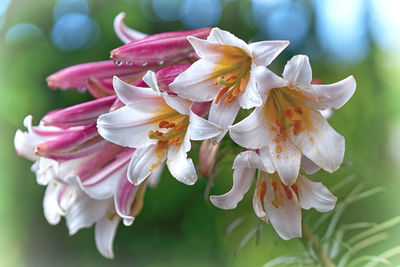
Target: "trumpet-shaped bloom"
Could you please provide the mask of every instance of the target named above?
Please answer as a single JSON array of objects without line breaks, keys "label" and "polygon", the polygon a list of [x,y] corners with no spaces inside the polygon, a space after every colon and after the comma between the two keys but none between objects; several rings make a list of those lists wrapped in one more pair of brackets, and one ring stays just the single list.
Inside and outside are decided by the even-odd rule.
[{"label": "trumpet-shaped bloom", "polygon": [[308,57],[303,55],[294,56],[286,65],[283,74],[283,79],[264,68],[257,69],[260,78],[258,83],[264,99],[262,106],[258,107],[246,118],[240,122],[230,127],[231,138],[240,146],[252,149],[260,149],[260,154],[271,157],[273,164],[284,184],[291,185],[297,180],[302,155],[309,159],[309,165],[316,165],[329,172],[337,170],[343,161],[345,146],[344,138],[335,131],[319,111],[331,108],[338,109],[348,101],[355,91],[356,83],[352,76],[333,84],[323,85],[311,85],[312,75]]},{"label": "trumpet-shaped bloom", "polygon": [[[122,217],[125,225],[130,225],[141,209],[146,185],[134,186],[127,179],[128,163],[135,150],[113,144],[101,138],[97,132],[95,124],[98,116],[103,113],[109,111],[116,99],[116,96],[111,96],[70,107],[62,110],[53,111],[46,115],[38,126],[32,126],[32,116],[26,116],[24,124],[28,131],[24,132],[20,130],[16,132],[14,143],[18,154],[33,161],[32,171],[36,174],[38,183],[47,187],[43,202],[45,217],[52,224],[59,223],[61,216],[65,216],[68,228],[71,235],[76,233],[79,229],[89,227],[96,223],[95,238],[98,249],[105,257],[113,257],[112,244],[117,227]],[[154,182],[160,177],[160,167],[150,179]]]},{"label": "trumpet-shaped bloom", "polygon": [[190,31],[171,32],[151,35],[148,36],[133,29],[127,27],[123,22],[126,13],[121,13],[114,18],[114,29],[118,37],[126,44],[115,49],[111,52],[113,60],[99,61],[80,64],[65,68],[47,77],[48,86],[53,89],[65,89],[88,90],[94,98],[99,98],[115,94],[112,84],[113,76],[117,76],[122,80],[129,83],[137,81],[149,70],[156,71],[174,63],[186,64],[192,62],[197,59],[193,49],[187,40],[187,36],[192,35],[196,36],[200,38],[204,38],[209,34],[210,29],[206,28]]},{"label": "trumpet-shaped bloom", "polygon": [[223,127],[224,131],[214,140],[219,142],[226,133],[229,125],[232,124],[241,107],[248,109],[262,104],[262,99],[258,91],[256,84],[257,77],[255,70],[257,66],[267,66],[280,54],[282,50],[288,46],[289,41],[268,41],[256,42],[249,45],[230,33],[214,27],[206,40],[202,40],[192,36],[187,38],[200,58],[185,72],[178,76],[171,85],[171,90],[184,98],[194,101],[213,101],[210,111],[209,120]]},{"label": "trumpet-shaped bloom", "polygon": [[142,78],[150,88],[139,87],[127,84],[116,77],[114,79],[114,87],[119,98],[126,106],[99,117],[97,124],[99,132],[103,138],[122,146],[136,148],[129,165],[128,172],[128,178],[134,185],[138,185],[142,182],[159,166],[166,160],[167,165],[172,175],[178,180],[186,184],[194,184],[197,178],[195,169],[192,160],[187,158],[187,153],[191,147],[190,140],[204,140],[218,135],[221,131],[220,127],[202,118],[191,110],[192,103],[177,96],[160,91],[156,76],[153,72],[149,72]]},{"label": "trumpet-shaped bloom", "polygon": [[320,183],[310,181],[308,178],[300,174],[295,184],[288,186],[281,182],[279,175],[274,170],[272,159],[268,156],[260,157],[255,151],[246,151],[239,154],[234,161],[233,186],[231,190],[225,194],[220,196],[211,196],[210,200],[216,206],[223,209],[234,209],[250,188],[254,178],[256,170],[258,170],[257,180],[253,198],[253,207],[255,212],[258,217],[266,222],[270,222],[281,238],[286,239],[301,237],[301,208],[306,209],[314,208],[321,212],[326,212],[333,209],[337,200],[335,196],[331,194],[327,188]]}]

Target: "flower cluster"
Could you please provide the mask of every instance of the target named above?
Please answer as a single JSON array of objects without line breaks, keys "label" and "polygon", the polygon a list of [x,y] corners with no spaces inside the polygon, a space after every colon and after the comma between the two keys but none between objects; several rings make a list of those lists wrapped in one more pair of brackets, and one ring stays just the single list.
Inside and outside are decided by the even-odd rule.
[{"label": "flower cluster", "polygon": [[[313,182],[303,175],[314,173],[321,168],[329,172],[337,171],[343,161],[345,146],[344,138],[329,125],[322,112],[328,109],[337,109],[344,105],[354,93],[356,85],[352,76],[333,84],[325,85],[312,83],[312,73],[308,57],[304,55],[296,55],[286,64],[281,78],[266,68],[288,45],[289,41],[264,41],[248,44],[228,32],[215,28],[207,28],[189,31],[162,33],[148,36],[127,27],[123,22],[125,14],[121,13],[114,20],[115,33],[126,44],[111,51],[111,60],[82,64],[65,68],[47,77],[48,87],[64,89],[87,89],[96,100],[48,113],[37,126],[32,126],[32,116],[27,116],[24,121],[27,132],[17,131],[14,142],[17,153],[33,161],[32,171],[36,173],[38,183],[47,187],[44,199],[44,213],[50,224],[57,224],[64,215],[71,235],[94,224],[97,249],[106,257],[113,257],[112,243],[120,220],[126,225],[131,225],[143,206],[144,195],[147,185],[153,186],[157,184],[165,163],[173,177],[184,184],[193,185],[197,179],[196,167],[187,154],[191,149],[191,141],[203,141],[200,151],[200,170],[204,177],[210,176],[216,162],[219,145],[228,132],[231,139],[244,149],[233,162],[233,187],[227,194],[210,197],[212,204],[223,209],[234,209],[250,188],[257,171],[257,178],[253,200],[254,211],[258,217],[271,224],[283,239],[301,237],[301,208],[325,212],[333,209],[336,199],[322,183]],[[254,109],[248,117],[234,124],[237,115],[241,109]]]}]

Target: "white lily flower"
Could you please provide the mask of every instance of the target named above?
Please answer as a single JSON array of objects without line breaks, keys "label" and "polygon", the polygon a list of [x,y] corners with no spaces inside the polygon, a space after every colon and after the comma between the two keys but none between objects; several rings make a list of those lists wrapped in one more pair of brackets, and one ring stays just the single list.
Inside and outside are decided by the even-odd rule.
[{"label": "white lily flower", "polygon": [[265,68],[257,68],[259,78],[258,85],[263,93],[264,103],[261,107],[256,107],[252,114],[240,122],[230,127],[230,136],[238,145],[252,149],[260,149],[260,154],[270,156],[275,167],[284,184],[291,185],[295,182],[298,176],[302,155],[309,159],[307,165],[314,171],[319,167],[329,172],[333,172],[338,169],[343,160],[345,148],[345,139],[333,129],[319,111],[331,108],[338,109],[348,101],[355,91],[356,85],[355,79],[351,76],[334,84],[322,85],[311,84],[312,76],[311,68],[308,57],[304,55],[296,55],[286,64],[283,74],[283,79]]},{"label": "white lily flower", "polygon": [[220,196],[211,196],[210,199],[215,206],[222,209],[234,209],[251,187],[256,170],[258,170],[258,174],[256,186],[253,198],[253,207],[255,212],[258,217],[266,222],[270,222],[281,238],[286,240],[297,237],[301,237],[301,208],[306,209],[314,208],[321,212],[327,212],[334,208],[337,198],[321,183],[313,182],[304,176],[300,174],[296,182],[289,186],[282,183],[278,174],[274,169],[272,159],[268,156],[262,158],[255,151],[246,151],[239,154],[235,159],[233,166],[234,171],[233,176],[233,186],[231,190],[225,194]]},{"label": "white lily flower", "polygon": [[241,107],[248,109],[262,104],[262,99],[257,88],[255,70],[257,66],[267,66],[289,45],[289,41],[264,41],[247,44],[242,40],[230,33],[213,27],[206,41],[193,37],[187,37],[200,59],[191,65],[188,70],[179,75],[170,86],[171,90],[179,95],[180,97],[194,101],[213,101],[209,115],[209,120],[221,126],[225,130],[216,137],[214,141],[219,142],[226,133],[228,128],[233,122]]},{"label": "white lily flower", "polygon": [[198,180],[192,160],[187,158],[187,153],[191,147],[190,140],[204,140],[217,136],[222,130],[219,126],[202,118],[194,113],[191,109],[192,102],[160,91],[154,72],[149,71],[142,79],[153,89],[139,87],[127,84],[114,76],[114,88],[119,98],[126,106],[112,112],[100,116],[97,123],[98,130],[101,136],[107,140],[119,145],[136,148],[128,168],[128,178],[135,186],[140,184],[165,161],[171,174],[178,180],[189,185],[193,184]]}]

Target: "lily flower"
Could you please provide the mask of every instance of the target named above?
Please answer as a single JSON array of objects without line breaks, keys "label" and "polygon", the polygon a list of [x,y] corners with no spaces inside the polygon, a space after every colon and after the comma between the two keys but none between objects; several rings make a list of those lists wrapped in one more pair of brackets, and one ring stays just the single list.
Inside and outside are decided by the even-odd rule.
[{"label": "lily flower", "polygon": [[219,142],[227,132],[228,128],[233,122],[241,107],[248,109],[262,104],[262,99],[257,88],[255,70],[257,66],[267,66],[289,45],[289,41],[264,41],[247,44],[229,32],[221,30],[217,28],[213,28],[206,40],[199,39],[194,36],[189,36],[188,41],[190,42],[200,59],[194,63],[188,70],[177,77],[170,87],[173,92],[177,93],[180,97],[194,101],[213,101],[210,111],[208,119],[213,122],[221,126],[224,130],[214,141]]},{"label": "lily flower", "polygon": [[285,66],[282,79],[264,67],[258,69],[259,79],[258,85],[264,98],[263,106],[257,107],[247,118],[229,128],[231,138],[240,146],[251,149],[259,149],[261,155],[270,156],[275,167],[285,186],[294,184],[298,176],[302,154],[310,160],[310,164],[314,164],[316,168],[320,167],[329,172],[333,172],[338,169],[343,160],[345,148],[345,139],[329,125],[326,119],[319,111],[331,108],[338,109],[348,101],[355,91],[356,83],[352,76],[333,84],[311,84],[312,78],[311,67],[307,56],[299,55],[293,57]]},{"label": "lily flower", "polygon": [[138,80],[149,70],[157,71],[169,65],[177,63],[185,64],[190,63],[197,59],[193,49],[187,40],[187,36],[192,35],[196,36],[200,38],[205,38],[210,32],[210,28],[205,28],[197,30],[155,34],[149,36],[129,28],[122,22],[126,13],[120,13],[114,20],[114,29],[118,37],[124,42],[128,44],[115,49],[111,52],[113,60],[99,61],[80,64],[65,68],[47,77],[48,86],[53,89],[74,89],[80,91],[88,90],[94,98],[99,98],[115,94],[112,84],[114,74],[127,83],[132,83]]},{"label": "lily flower", "polygon": [[314,208],[318,211],[323,212],[331,211],[334,207],[337,199],[322,183],[313,182],[304,176],[299,174],[295,183],[289,186],[282,183],[278,173],[275,171],[272,160],[269,156],[260,157],[255,151],[246,151],[239,154],[235,159],[233,166],[234,171],[233,176],[233,186],[231,190],[223,195],[210,197],[211,202],[217,207],[223,209],[234,209],[251,187],[256,171],[258,170],[257,180],[253,198],[253,207],[256,214],[259,218],[266,222],[270,222],[280,237],[286,240],[297,237],[301,237],[302,233],[301,226],[301,208],[306,209]]},{"label": "lily flower", "polygon": [[174,64],[179,64],[191,62],[197,59],[197,56],[194,52],[193,48],[187,40],[188,36],[195,36],[199,38],[206,38],[210,32],[211,28],[201,28],[201,29],[153,34],[137,40],[133,40],[130,42],[111,51],[110,54],[111,54],[110,58],[116,62],[121,62],[130,65],[135,65],[143,67],[162,66],[166,66]]},{"label": "lily flower", "polygon": [[[220,127],[202,118],[193,111],[194,104],[177,96],[160,91],[155,72],[149,71],[143,78],[144,82],[151,88],[145,88],[127,84],[114,76],[114,87],[118,97],[126,106],[112,112],[100,116],[97,122],[98,131],[103,138],[121,146],[136,148],[128,168],[128,179],[136,186],[140,184],[159,166],[165,161],[173,177],[186,184],[190,185],[196,183],[197,177],[192,160],[187,158],[187,153],[191,147],[190,140],[204,140],[218,135],[221,131]],[[202,110],[200,116],[207,110]]]},{"label": "lily flower", "polygon": [[[50,224],[58,224],[62,216],[65,216],[70,235],[75,234],[78,230],[96,225],[95,234],[96,246],[102,255],[109,258],[113,258],[112,244],[118,224],[122,218],[125,225],[131,225],[143,206],[143,198],[147,183],[137,187],[128,182],[127,177],[128,162],[135,150],[121,147],[106,141],[96,143],[92,140],[101,139],[97,132],[92,135],[87,134],[87,126],[96,121],[99,112],[109,109],[116,96],[92,101],[61,110],[50,112],[41,122],[38,126],[32,126],[32,116],[27,116],[23,122],[28,132],[17,131],[15,136],[14,143],[18,154],[33,161],[32,171],[36,174],[38,184],[47,186],[43,202],[44,212],[46,218]],[[148,181],[155,185],[161,174],[160,167]],[[82,149],[85,153],[73,153]],[[95,145],[86,145],[91,142]],[[90,150],[85,148],[91,146]]]}]

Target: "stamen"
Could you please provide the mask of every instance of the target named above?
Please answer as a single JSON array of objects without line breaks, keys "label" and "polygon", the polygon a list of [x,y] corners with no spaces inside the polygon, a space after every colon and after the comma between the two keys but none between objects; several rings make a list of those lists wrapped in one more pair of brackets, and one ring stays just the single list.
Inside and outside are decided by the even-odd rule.
[{"label": "stamen", "polygon": [[291,109],[287,109],[283,112],[282,116],[283,114],[283,117],[289,117],[289,118],[293,117],[293,113]]},{"label": "stamen", "polygon": [[169,123],[170,122],[164,120],[159,123],[159,128],[165,128],[163,127],[169,124]]},{"label": "stamen", "polygon": [[266,181],[263,181],[261,185],[261,189],[259,197],[260,197],[260,201],[263,202],[266,194],[267,189],[267,185]]},{"label": "stamen", "polygon": [[167,142],[169,143],[167,144],[173,144],[181,140],[180,139],[179,137],[175,137],[173,138]]},{"label": "stamen", "polygon": [[294,108],[294,111],[299,114],[301,115],[303,112],[302,113],[302,108],[299,106],[298,106]]},{"label": "stamen", "polygon": [[169,128],[173,128],[177,125],[174,123],[170,123],[166,125],[165,124],[164,128],[169,129]]},{"label": "stamen", "polygon": [[281,182],[282,185],[287,197],[288,197],[288,198],[290,201],[293,197],[293,195],[288,186],[284,184]]},{"label": "stamen", "polygon": [[245,79],[242,78],[240,81],[240,86],[239,87],[241,92],[245,91],[247,83]]},{"label": "stamen", "polygon": [[218,103],[222,97],[229,89],[229,87],[225,86],[227,87],[222,88],[218,94],[215,100],[215,103],[218,104]]},{"label": "stamen", "polygon": [[176,128],[177,131],[179,131],[183,129],[185,128],[183,127],[185,127],[183,123],[180,123]]},{"label": "stamen", "polygon": [[240,90],[239,86],[235,86],[232,92],[232,95],[235,97],[237,97],[240,91]]},{"label": "stamen", "polygon": [[235,100],[235,95],[234,97],[231,93],[229,96],[225,98],[225,102],[229,102],[228,103],[232,101],[234,98]]}]

